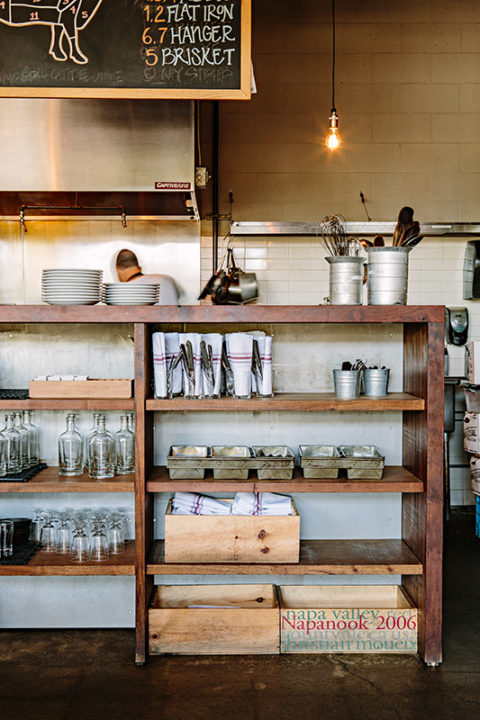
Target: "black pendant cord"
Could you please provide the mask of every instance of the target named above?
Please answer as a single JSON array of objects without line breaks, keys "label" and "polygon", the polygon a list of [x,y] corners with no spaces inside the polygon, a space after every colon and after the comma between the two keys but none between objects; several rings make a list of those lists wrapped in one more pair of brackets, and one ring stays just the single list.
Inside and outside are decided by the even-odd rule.
[{"label": "black pendant cord", "polygon": [[332,0],[332,8],[331,12],[332,18],[332,104],[331,106],[332,110],[336,112],[335,105],[335,70],[336,48],[336,44],[335,21],[335,0]]}]

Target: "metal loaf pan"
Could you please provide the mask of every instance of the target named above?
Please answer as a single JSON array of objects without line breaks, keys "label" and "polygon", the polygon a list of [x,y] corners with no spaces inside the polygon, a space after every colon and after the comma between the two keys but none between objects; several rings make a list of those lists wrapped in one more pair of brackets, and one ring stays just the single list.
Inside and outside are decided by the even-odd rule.
[{"label": "metal loaf pan", "polygon": [[211,466],[211,458],[209,458],[209,448],[206,446],[171,446],[170,453],[167,459],[167,467],[169,470],[169,477],[172,479],[203,479],[205,475],[205,470]]},{"label": "metal loaf pan", "polygon": [[338,478],[339,468],[343,466],[341,464],[342,458],[338,450],[335,446],[329,445],[301,445],[299,449],[300,465],[303,470],[303,474],[306,479],[334,479]]},{"label": "metal loaf pan", "polygon": [[253,449],[255,460],[255,467],[259,480],[291,480],[293,476],[293,472],[295,461],[292,451],[287,446],[254,446]]},{"label": "metal loaf pan", "polygon": [[380,452],[375,446],[340,446],[339,451],[344,455],[344,463],[343,467],[347,469],[347,475],[348,479],[381,479],[383,474],[385,459]]},{"label": "metal loaf pan", "polygon": [[212,456],[209,467],[213,468],[213,473],[214,479],[238,480],[243,480],[248,479],[249,470],[254,467],[254,461],[251,448],[244,446],[212,446]]}]

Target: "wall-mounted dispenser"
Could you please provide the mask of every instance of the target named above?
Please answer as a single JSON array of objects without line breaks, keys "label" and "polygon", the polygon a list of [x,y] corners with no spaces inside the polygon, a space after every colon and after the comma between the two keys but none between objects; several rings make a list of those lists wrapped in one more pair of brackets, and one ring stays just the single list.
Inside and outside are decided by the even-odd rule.
[{"label": "wall-mounted dispenser", "polygon": [[468,335],[468,326],[469,320],[467,307],[455,307],[453,308],[446,308],[446,343],[458,346],[465,345]]},{"label": "wall-mounted dispenser", "polygon": [[465,248],[464,265],[464,290],[463,297],[465,300],[476,299],[480,299],[480,240],[467,241]]}]

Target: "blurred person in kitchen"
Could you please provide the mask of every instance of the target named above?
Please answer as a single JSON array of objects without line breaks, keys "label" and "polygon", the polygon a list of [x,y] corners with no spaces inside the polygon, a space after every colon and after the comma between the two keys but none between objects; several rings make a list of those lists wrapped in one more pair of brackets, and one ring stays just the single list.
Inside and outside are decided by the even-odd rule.
[{"label": "blurred person in kitchen", "polygon": [[171,276],[163,274],[143,274],[142,269],[135,253],[128,249],[121,249],[116,258],[116,269],[119,281],[133,283],[152,283],[160,285],[159,300],[158,304],[163,305],[178,305],[179,297],[179,291],[174,279]]}]

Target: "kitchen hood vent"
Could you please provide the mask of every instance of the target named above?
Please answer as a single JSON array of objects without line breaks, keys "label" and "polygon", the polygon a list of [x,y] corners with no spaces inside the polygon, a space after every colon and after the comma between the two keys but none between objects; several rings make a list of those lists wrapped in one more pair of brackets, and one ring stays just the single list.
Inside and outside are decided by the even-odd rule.
[{"label": "kitchen hood vent", "polygon": [[121,217],[177,219],[199,219],[195,196],[194,175],[195,164],[193,103],[186,101],[31,99],[0,99],[0,217]]}]

